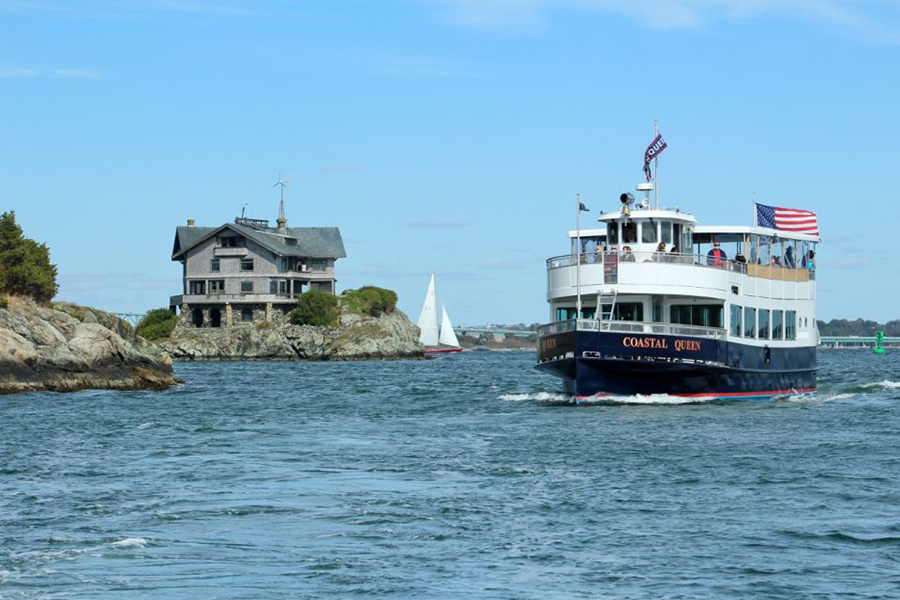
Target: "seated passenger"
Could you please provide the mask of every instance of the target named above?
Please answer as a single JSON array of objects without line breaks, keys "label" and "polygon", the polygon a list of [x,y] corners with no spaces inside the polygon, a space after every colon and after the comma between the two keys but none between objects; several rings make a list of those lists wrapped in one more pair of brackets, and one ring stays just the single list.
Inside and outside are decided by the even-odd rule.
[{"label": "seated passenger", "polygon": [[726,264],[727,258],[726,254],[720,247],[720,243],[716,241],[713,248],[707,254],[708,257],[707,262],[708,266],[713,266],[717,268],[724,268]]},{"label": "seated passenger", "polygon": [[773,257],[772,262],[772,266],[780,268],[784,266],[783,265],[781,257],[777,255]]},{"label": "seated passenger", "polygon": [[632,252],[630,246],[625,245],[623,248],[622,256],[621,258],[622,262],[635,262],[635,256]]},{"label": "seated passenger", "polygon": [[658,245],[651,259],[655,262],[662,262],[666,254],[666,244],[662,242],[658,244]]}]

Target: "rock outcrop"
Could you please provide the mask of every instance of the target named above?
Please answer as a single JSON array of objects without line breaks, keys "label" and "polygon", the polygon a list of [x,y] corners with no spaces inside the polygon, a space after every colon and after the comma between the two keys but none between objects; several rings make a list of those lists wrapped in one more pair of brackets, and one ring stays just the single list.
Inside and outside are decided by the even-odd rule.
[{"label": "rock outcrop", "polygon": [[0,394],[34,391],[75,391],[85,389],[164,389],[178,382],[173,372],[171,359],[161,349],[136,335],[130,324],[106,312],[67,303],[55,303],[49,306],[40,306],[28,300],[12,298],[6,308],[0,308]]},{"label": "rock outcrop", "polygon": [[176,360],[349,360],[423,358],[423,347],[418,343],[419,331],[402,312],[396,310],[390,314],[374,317],[367,317],[354,314],[343,314],[337,327],[296,326],[282,320],[270,322],[240,323],[225,327],[197,328],[182,320],[169,338],[158,343]]}]

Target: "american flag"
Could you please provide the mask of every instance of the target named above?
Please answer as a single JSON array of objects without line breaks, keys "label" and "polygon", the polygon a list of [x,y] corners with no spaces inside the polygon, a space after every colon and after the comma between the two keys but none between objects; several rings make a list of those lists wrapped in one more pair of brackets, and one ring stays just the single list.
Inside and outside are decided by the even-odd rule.
[{"label": "american flag", "polygon": [[756,203],[757,226],[768,228],[805,234],[818,237],[817,218],[815,212],[804,210],[770,206]]}]

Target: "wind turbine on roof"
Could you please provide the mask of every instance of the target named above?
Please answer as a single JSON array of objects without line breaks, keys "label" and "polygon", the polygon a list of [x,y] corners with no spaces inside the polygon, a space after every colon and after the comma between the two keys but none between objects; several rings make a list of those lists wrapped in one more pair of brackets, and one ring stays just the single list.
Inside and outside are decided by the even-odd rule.
[{"label": "wind turbine on roof", "polygon": [[286,225],[287,221],[285,216],[284,203],[284,195],[285,187],[293,182],[289,180],[283,180],[280,172],[279,175],[279,180],[272,186],[275,187],[280,186],[280,204],[277,222],[278,229],[286,229]]}]

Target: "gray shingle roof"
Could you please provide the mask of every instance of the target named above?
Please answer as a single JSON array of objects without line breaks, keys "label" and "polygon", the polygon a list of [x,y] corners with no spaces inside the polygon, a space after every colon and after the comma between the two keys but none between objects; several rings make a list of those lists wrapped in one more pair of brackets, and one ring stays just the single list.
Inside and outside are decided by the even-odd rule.
[{"label": "gray shingle roof", "polygon": [[[345,258],[346,254],[339,229],[335,227],[317,227],[287,228],[285,235],[274,231],[261,231],[247,226],[235,224],[226,224],[218,228],[187,226],[177,226],[172,259],[177,260],[180,255],[199,243],[225,229],[230,229],[256,242],[279,256],[322,258]],[[297,240],[297,246],[288,246],[285,238],[293,238]]]}]

